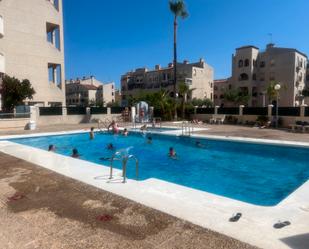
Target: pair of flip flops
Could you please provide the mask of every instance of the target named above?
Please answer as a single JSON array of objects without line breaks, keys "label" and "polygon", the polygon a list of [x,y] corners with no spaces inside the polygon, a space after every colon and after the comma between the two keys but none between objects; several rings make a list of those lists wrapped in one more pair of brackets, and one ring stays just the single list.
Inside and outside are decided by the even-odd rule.
[{"label": "pair of flip flops", "polygon": [[288,221],[280,222],[280,221],[276,223],[272,226],[276,229],[280,229],[286,226],[288,226],[292,224]]},{"label": "pair of flip flops", "polygon": [[103,222],[107,222],[112,220],[114,218],[110,215],[106,214],[102,215],[101,215],[97,217],[97,220]]},{"label": "pair of flip flops", "polygon": [[12,196],[7,198],[9,202],[10,201],[17,201],[23,199],[25,196],[24,195],[19,193],[16,193]]},{"label": "pair of flip flops", "polygon": [[240,213],[238,213],[234,215],[228,220],[231,222],[236,222],[241,218],[242,214]]}]

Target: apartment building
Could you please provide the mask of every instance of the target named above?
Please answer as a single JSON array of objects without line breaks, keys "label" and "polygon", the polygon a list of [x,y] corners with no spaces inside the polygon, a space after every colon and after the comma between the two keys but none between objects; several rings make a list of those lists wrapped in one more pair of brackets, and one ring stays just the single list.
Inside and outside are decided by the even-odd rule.
[{"label": "apartment building", "polygon": [[[254,46],[245,46],[236,49],[236,53],[232,57],[232,75],[229,80],[229,84],[230,89],[237,89],[241,92],[250,96],[247,106],[265,106],[269,104],[275,104],[275,101],[270,101],[267,95],[267,89],[271,81],[278,82],[281,86],[280,93],[280,106],[300,106],[303,102],[302,90],[305,88],[306,74],[308,59],[304,53],[292,48],[283,48],[277,47],[273,44],[268,44],[265,50],[263,52]],[[220,99],[218,104],[220,105],[225,102],[224,99]]]},{"label": "apartment building", "polygon": [[19,0],[0,0],[0,73],[21,79],[29,79],[36,92],[32,99],[25,102],[31,105],[36,104],[42,106],[60,106],[65,103],[64,68],[64,56],[62,0],[29,0],[25,1]]},{"label": "apartment building", "polygon": [[66,91],[66,102],[67,106],[82,106],[99,105],[103,104],[104,105],[115,102],[115,86],[114,82],[108,83],[103,83],[95,78],[93,75],[89,77],[84,77],[80,79],[78,77],[76,80],[70,79],[72,80],[67,80],[65,85]]},{"label": "apartment building", "polygon": [[[173,65],[171,62],[167,67],[163,68],[159,65],[156,65],[154,70],[149,70],[146,68],[141,68],[127,73],[121,77],[121,83],[122,105],[127,105],[129,98],[143,93],[159,91],[161,89],[168,90],[171,96],[174,96],[174,82],[173,80],[174,76]],[[214,71],[212,67],[205,63],[204,59],[199,59],[201,60],[195,63],[190,63],[186,60],[182,63],[177,64],[178,84],[181,82],[185,82],[191,89],[194,88],[191,98],[197,98],[201,99],[208,98],[213,100],[213,79]]]},{"label": "apartment building", "polygon": [[232,85],[230,83],[229,79],[216,79],[218,80],[214,80],[214,101],[213,101],[215,106],[225,105],[224,104],[224,96],[225,92],[232,89]]}]

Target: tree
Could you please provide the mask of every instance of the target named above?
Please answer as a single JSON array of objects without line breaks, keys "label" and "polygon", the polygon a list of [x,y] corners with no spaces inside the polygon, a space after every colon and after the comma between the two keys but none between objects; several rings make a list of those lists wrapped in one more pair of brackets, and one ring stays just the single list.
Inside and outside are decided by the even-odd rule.
[{"label": "tree", "polygon": [[209,107],[213,107],[213,101],[207,98],[203,99],[202,99],[195,98],[191,100],[191,104],[194,106],[202,107],[204,106]]},{"label": "tree", "polygon": [[[177,96],[176,92],[177,76],[177,33],[178,19],[180,16],[183,20],[184,19],[188,17],[188,12],[187,12],[185,4],[183,0],[170,0],[169,3],[170,10],[174,16],[174,58],[173,62],[174,70],[174,93],[175,103],[177,102],[176,100]],[[174,118],[177,119],[177,107],[175,104],[174,114]]]},{"label": "tree", "polygon": [[275,90],[275,85],[278,83],[275,81],[271,81],[267,87],[266,91],[268,98],[270,104],[273,100],[276,100],[278,92],[278,91]]},{"label": "tree", "polygon": [[6,75],[7,76],[4,76],[1,88],[2,98],[3,102],[3,106],[6,111],[11,111],[13,110],[15,106],[22,104],[24,100],[28,99],[32,99],[34,94],[35,94],[35,90],[33,89],[29,80],[25,79],[21,81],[15,77],[11,77]]},{"label": "tree", "polygon": [[183,82],[179,84],[179,93],[182,98],[181,104],[182,108],[182,117],[184,120],[185,116],[185,108],[187,101],[188,96],[191,96],[193,91],[195,90],[195,88],[191,89],[189,87],[186,83]]},{"label": "tree", "polygon": [[250,98],[248,94],[235,89],[233,89],[226,91],[224,94],[224,99],[228,102],[234,103],[236,105],[243,104],[247,104]]}]

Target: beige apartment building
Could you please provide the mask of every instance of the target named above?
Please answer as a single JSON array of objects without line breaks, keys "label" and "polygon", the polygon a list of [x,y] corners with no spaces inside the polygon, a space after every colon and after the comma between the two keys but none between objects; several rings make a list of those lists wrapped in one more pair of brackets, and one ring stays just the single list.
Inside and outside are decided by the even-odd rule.
[{"label": "beige apartment building", "polygon": [[21,79],[29,79],[36,92],[32,100],[26,101],[31,105],[36,104],[43,106],[59,106],[65,104],[64,69],[64,54],[63,29],[62,0],[0,0],[0,73]]},{"label": "beige apartment building", "polygon": [[220,89],[221,92],[215,93],[218,98],[217,105],[227,105],[226,101],[222,98],[222,91],[225,91],[229,89],[237,89],[241,92],[248,94],[250,97],[247,106],[265,106],[269,104],[275,104],[275,101],[269,101],[267,94],[267,89],[271,81],[281,84],[281,88],[279,93],[280,97],[280,106],[300,106],[303,102],[302,90],[305,88],[306,78],[306,74],[308,58],[305,54],[295,49],[289,48],[281,48],[277,47],[273,44],[268,44],[265,50],[263,52],[254,46],[246,46],[238,48],[232,58],[232,76],[227,80],[228,82],[224,88],[222,82],[215,82],[216,89]]},{"label": "beige apartment building", "polygon": [[89,77],[84,77],[81,79],[77,78],[76,80],[67,80],[65,85],[66,91],[66,102],[67,106],[80,106],[101,105],[106,105],[110,103],[115,103],[115,86],[114,82],[108,83],[103,83],[92,76]]},{"label": "beige apartment building", "polygon": [[[143,93],[159,91],[161,89],[168,90],[171,96],[174,96],[173,65],[171,62],[167,67],[163,68],[159,65],[156,65],[154,70],[149,70],[146,68],[141,68],[127,73],[121,77],[121,85],[122,105],[127,105],[130,97],[136,96]],[[213,83],[214,71],[212,67],[205,63],[204,59],[200,59],[200,61],[195,63],[190,63],[186,61],[177,64],[178,84],[181,82],[188,84],[191,89],[194,88],[191,98],[196,98],[203,99],[208,98],[213,100]]]}]

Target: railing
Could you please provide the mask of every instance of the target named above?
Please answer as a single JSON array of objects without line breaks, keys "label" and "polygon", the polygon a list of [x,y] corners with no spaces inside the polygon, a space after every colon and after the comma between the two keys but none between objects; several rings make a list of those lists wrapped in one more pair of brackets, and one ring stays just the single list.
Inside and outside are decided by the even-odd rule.
[{"label": "railing", "polygon": [[214,114],[215,110],[214,108],[197,108],[196,110],[196,114]]},{"label": "railing", "polygon": [[227,107],[225,108],[219,108],[218,110],[218,114],[224,114],[235,115],[239,115],[239,108],[235,107]]},{"label": "railing", "polygon": [[244,107],[243,110],[243,115],[264,115],[262,116],[268,115],[268,108],[266,107]]},{"label": "railing", "polygon": [[[300,107],[278,107],[278,115],[281,116],[300,116]],[[276,115],[276,107],[273,107],[272,110],[272,114],[275,115]]]},{"label": "railing", "polygon": [[86,108],[84,107],[67,107],[67,115],[85,115],[86,113]]},{"label": "railing", "polygon": [[64,114],[62,112],[63,108],[61,107],[39,107],[40,116],[52,116],[60,115]]},{"label": "railing", "polygon": [[127,164],[130,159],[132,159],[135,161],[136,167],[136,180],[138,180],[138,164],[139,166],[138,160],[135,156],[131,155],[124,154],[120,151],[117,151],[113,156],[111,160],[110,171],[110,177],[108,178],[112,179],[113,177],[113,165],[114,161],[121,161],[122,165],[122,169],[123,183],[126,183],[127,174]]},{"label": "railing", "polygon": [[24,113],[5,113],[1,112],[0,115],[0,119],[11,119],[26,118],[30,118],[31,113],[30,112]]},{"label": "railing", "polygon": [[90,109],[90,113],[93,114],[107,114],[107,108],[105,107],[91,107]]},{"label": "railing", "polygon": [[111,114],[120,114],[126,109],[124,107],[111,107]]}]

